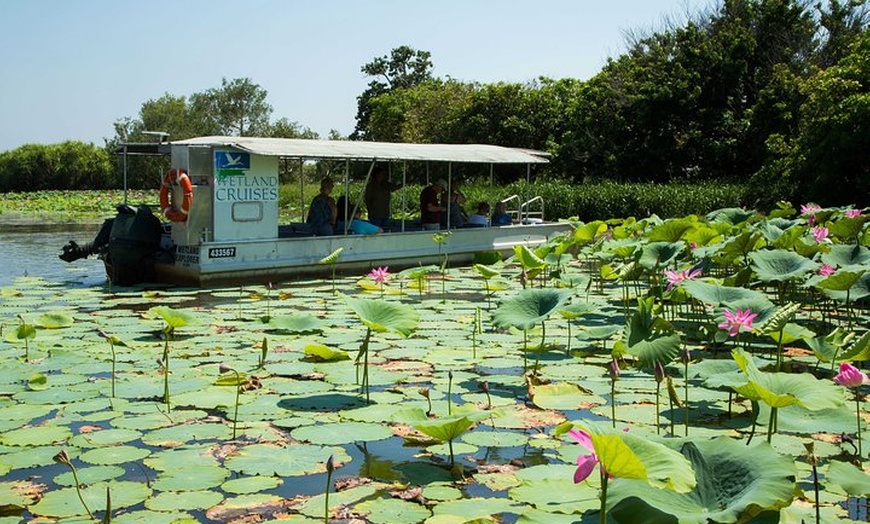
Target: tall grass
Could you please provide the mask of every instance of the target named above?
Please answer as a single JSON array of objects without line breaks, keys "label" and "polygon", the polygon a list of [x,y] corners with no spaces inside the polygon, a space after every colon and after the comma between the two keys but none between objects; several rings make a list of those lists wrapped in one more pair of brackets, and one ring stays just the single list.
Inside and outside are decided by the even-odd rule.
[{"label": "tall grass", "polygon": [[[574,217],[584,221],[616,217],[643,216],[654,214],[664,218],[706,213],[723,207],[742,207],[747,201],[746,188],[742,185],[710,182],[702,185],[682,184],[575,183],[561,180],[534,181],[527,185],[525,181],[491,187],[488,181],[474,181],[458,185],[467,197],[465,212],[473,213],[479,201],[495,202],[512,195],[519,195],[522,200],[538,196],[543,198],[546,217],[551,220]],[[116,205],[123,202],[123,190],[73,191],[57,190],[20,193],[0,193],[0,220],[31,219],[62,221],[98,221],[114,215]],[[319,189],[318,183],[307,183],[300,193],[300,184],[282,184],[279,189],[280,218],[283,223],[304,221],[304,212]],[[410,183],[404,190],[396,191],[393,196],[394,215],[409,218],[419,216],[419,195],[423,185]],[[135,190],[128,193],[128,201],[131,205],[148,204],[157,212],[158,191]],[[338,182],[333,193],[334,198],[347,193],[353,202],[360,197],[363,187],[362,182],[352,182],[347,187]]]}]

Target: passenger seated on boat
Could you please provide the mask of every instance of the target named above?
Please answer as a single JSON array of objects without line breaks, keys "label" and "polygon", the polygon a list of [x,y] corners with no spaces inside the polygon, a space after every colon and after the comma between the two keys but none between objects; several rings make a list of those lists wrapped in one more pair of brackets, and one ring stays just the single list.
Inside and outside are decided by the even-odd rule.
[{"label": "passenger seated on boat", "polygon": [[467,225],[470,227],[485,227],[489,225],[489,220],[488,216],[490,212],[490,206],[486,201],[482,201],[477,204],[477,208],[475,213],[469,216]]},{"label": "passenger seated on boat", "polygon": [[334,235],[334,227],[337,216],[337,207],[335,201],[330,195],[334,186],[334,182],[328,177],[321,181],[319,194],[315,196],[311,203],[306,222],[311,225],[313,233],[318,236]]},{"label": "passenger seated on boat", "polygon": [[467,217],[461,205],[466,201],[465,195],[457,189],[453,189],[447,204],[447,212],[441,215],[441,227],[446,229],[449,225],[450,229],[466,227],[468,221]]},{"label": "passenger seated on boat", "polygon": [[380,164],[375,166],[372,174],[372,178],[366,186],[364,194],[364,199],[368,214],[368,220],[373,224],[382,228],[387,226],[391,218],[391,193],[401,188],[401,184],[390,183],[387,179],[388,172],[385,165]]},{"label": "passenger seated on boat", "polygon": [[442,177],[423,189],[420,196],[421,218],[421,225],[424,230],[436,230],[440,229],[442,214],[447,210],[442,203],[442,195],[447,187],[447,183]]},{"label": "passenger seated on boat", "polygon": [[[383,229],[368,221],[362,220],[358,209],[349,224],[347,224],[347,231],[351,233],[363,235],[370,235],[383,233]],[[345,216],[354,212],[346,196],[340,196],[337,202],[337,223],[336,228],[339,234],[344,234],[346,223]]]},{"label": "passenger seated on boat", "polygon": [[507,212],[507,207],[506,203],[502,202],[498,202],[495,207],[494,212],[492,216],[491,222],[493,226],[509,225],[512,224],[512,219]]}]

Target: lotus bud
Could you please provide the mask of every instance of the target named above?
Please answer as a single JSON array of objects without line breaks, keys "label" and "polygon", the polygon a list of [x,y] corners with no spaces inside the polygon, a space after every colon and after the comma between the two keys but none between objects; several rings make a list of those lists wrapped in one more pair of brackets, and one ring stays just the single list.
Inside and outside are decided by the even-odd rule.
[{"label": "lotus bud", "polygon": [[609,365],[609,371],[611,379],[614,380],[618,379],[620,375],[620,368],[618,360],[614,356]]},{"label": "lotus bud", "polygon": [[686,364],[690,362],[691,360],[691,353],[689,349],[687,347],[681,354],[681,363]]},{"label": "lotus bud", "polygon": [[655,362],[654,372],[655,380],[659,383],[663,381],[665,376],[665,371],[660,361]]},{"label": "lotus bud", "polygon": [[479,386],[480,390],[486,393],[489,393],[489,387],[488,380],[484,380],[483,382],[479,383]]},{"label": "lotus bud", "polygon": [[53,461],[59,464],[62,464],[71,467],[71,461],[67,451],[63,449],[53,457]]},{"label": "lotus bud", "polygon": [[330,455],[326,463],[326,468],[327,472],[331,474],[335,469],[334,460],[334,459],[333,455]]},{"label": "lotus bud", "polygon": [[430,392],[428,388],[422,387],[424,388],[419,388],[418,393],[425,398],[430,398]]},{"label": "lotus bud", "polygon": [[226,373],[233,371],[233,369],[227,365],[223,363],[222,362],[219,366],[219,373],[223,374]]}]

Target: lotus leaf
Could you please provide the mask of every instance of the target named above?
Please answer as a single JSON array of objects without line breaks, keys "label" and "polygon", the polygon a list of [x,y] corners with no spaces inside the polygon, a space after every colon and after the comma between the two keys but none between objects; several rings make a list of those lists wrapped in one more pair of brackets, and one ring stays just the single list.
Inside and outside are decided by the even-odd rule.
[{"label": "lotus leaf", "polygon": [[163,491],[145,501],[145,507],[151,510],[164,512],[168,511],[183,510],[205,510],[220,503],[224,497],[218,491],[208,491],[186,490],[183,492]]},{"label": "lotus leaf", "polygon": [[284,482],[279,477],[257,475],[237,478],[224,482],[220,488],[225,492],[235,494],[247,494],[256,493],[273,489],[281,485]]},{"label": "lotus leaf", "polygon": [[749,256],[752,261],[752,268],[758,279],[764,282],[781,281],[802,278],[808,273],[814,270],[816,266],[814,262],[794,252],[780,249],[751,252]]},{"label": "lotus leaf", "polygon": [[854,465],[836,460],[831,460],[824,477],[827,490],[833,485],[840,488],[845,494],[856,497],[865,497],[870,495],[870,475],[863,470],[858,468]]},{"label": "lotus leaf", "polygon": [[731,354],[749,381],[739,386],[732,386],[734,390],[750,399],[762,401],[775,409],[797,404],[811,410],[817,410],[835,408],[844,404],[843,391],[833,381],[819,380],[809,374],[779,373],[759,371],[751,359],[748,353],[741,349],[735,349]]},{"label": "lotus leaf", "polygon": [[664,489],[655,489],[643,482],[629,480],[612,483],[608,497],[609,514],[618,522],[635,524],[664,522],[674,519],[682,523],[705,524],[709,522],[731,523],[750,517],[764,509],[776,509],[788,505],[794,495],[796,471],[792,460],[777,453],[765,442],[748,447],[743,443],[724,436],[709,440],[689,441],[683,444],[681,452],[691,463],[698,483],[690,492],[682,493]]},{"label": "lotus leaf", "polygon": [[746,221],[756,215],[756,211],[741,209],[743,208],[723,208],[711,212],[706,215],[706,219],[712,222],[723,222],[733,226],[736,226]]},{"label": "lotus leaf", "polygon": [[393,331],[407,338],[416,328],[420,317],[415,308],[407,304],[403,304],[378,300],[353,298],[343,295],[348,306],[355,312],[366,327],[378,332]]},{"label": "lotus leaf", "polygon": [[196,322],[196,318],[188,312],[181,310],[171,308],[167,306],[155,306],[147,310],[149,314],[158,316],[163,319],[170,330],[174,330],[178,328],[190,325]]},{"label": "lotus leaf", "polygon": [[553,312],[558,310],[565,304],[572,294],[570,290],[560,290],[548,288],[532,288],[523,290],[515,296],[502,301],[493,314],[493,322],[498,326],[512,326],[518,329],[529,330],[538,323],[547,319]]},{"label": "lotus leaf", "polygon": [[638,306],[626,325],[624,343],[626,352],[638,358],[642,366],[651,367],[657,362],[664,364],[669,363],[679,354],[680,346],[680,337],[673,327],[661,317],[654,313],[654,300],[652,296],[648,299],[638,299]]},{"label": "lotus leaf", "polygon": [[868,247],[856,244],[838,244],[831,247],[830,251],[821,255],[821,261],[833,267],[845,267],[855,265],[859,266],[870,264],[870,250]]},{"label": "lotus leaf", "polygon": [[325,447],[306,444],[298,444],[287,447],[269,443],[265,444],[255,444],[239,449],[238,454],[230,457],[226,460],[225,464],[230,470],[245,474],[276,475],[283,477],[289,477],[326,472],[325,464],[328,458],[333,455],[335,461],[341,463],[347,463],[351,461],[351,457],[341,448]]},{"label": "lotus leaf", "polygon": [[706,304],[716,306],[728,303],[743,299],[754,299],[767,300],[766,296],[761,292],[739,287],[722,286],[722,285],[701,280],[693,280],[682,282],[682,288],[686,291],[694,298]]},{"label": "lotus leaf", "polygon": [[316,317],[312,315],[278,315],[269,317],[268,323],[270,328],[296,333],[311,333],[321,329],[321,321]]},{"label": "lotus leaf", "polygon": [[[188,466],[183,468],[175,467],[161,471],[153,482],[152,487],[158,491],[171,492],[209,490],[222,484],[230,474],[228,470],[215,464],[211,465],[204,465]],[[195,507],[178,507],[177,509],[195,509]],[[148,509],[158,509],[153,506]],[[217,504],[218,500],[211,505]]]},{"label": "lotus leaf", "polygon": [[653,242],[645,244],[642,248],[640,257],[638,261],[643,268],[649,271],[655,270],[666,266],[675,260],[686,247],[683,242]]},{"label": "lotus leaf", "polygon": [[386,439],[392,436],[392,432],[389,427],[382,424],[359,422],[338,422],[327,425],[305,426],[296,429],[291,432],[291,436],[295,439],[315,444],[330,445],[350,444],[356,442],[372,442]]},{"label": "lotus leaf", "polygon": [[474,519],[488,518],[503,513],[520,513],[525,507],[518,504],[502,498],[488,498],[474,497],[459,500],[447,501],[437,505],[433,510],[435,518],[443,516],[455,516],[459,518],[454,522],[461,522],[465,523]]},{"label": "lotus leaf", "polygon": [[303,351],[306,355],[310,356],[319,361],[327,362],[343,360],[349,360],[350,356],[347,352],[339,350],[335,350],[323,344],[308,344],[304,346]]},{"label": "lotus leaf", "polygon": [[383,498],[376,498],[378,499],[367,500],[355,506],[354,510],[361,513],[366,516],[367,521],[377,524],[412,524],[423,521],[431,515],[430,510],[419,504],[399,499]]},{"label": "lotus leaf", "polygon": [[44,446],[56,443],[63,442],[72,437],[72,432],[67,426],[46,426],[36,426],[17,429],[5,432],[0,438],[0,444],[12,446]]},{"label": "lotus leaf", "polygon": [[829,297],[842,302],[848,301],[853,302],[863,299],[870,295],[870,272],[864,272],[857,280],[852,287],[845,291],[828,289],[823,289],[823,293]]},{"label": "lotus leaf", "polygon": [[599,404],[604,403],[604,399],[593,394],[589,391],[576,384],[565,382],[558,382],[558,383],[535,386],[533,390],[532,400],[536,406],[542,409],[569,410],[575,410],[593,404]]},{"label": "lotus leaf", "polygon": [[339,247],[339,248],[335,250],[327,256],[319,260],[318,263],[322,265],[328,265],[335,264],[338,260],[343,250],[343,247]]},{"label": "lotus leaf", "polygon": [[[124,475],[127,472],[121,466],[92,466],[90,467],[77,468],[77,474],[79,481],[83,484],[92,484],[98,482],[113,480]],[[71,487],[75,485],[75,478],[71,471],[65,471],[52,479],[57,485]]]},{"label": "lotus leaf", "polygon": [[558,478],[554,475],[550,478],[539,479],[532,482],[523,482],[518,486],[510,489],[508,495],[511,500],[530,505],[540,510],[557,513],[570,514],[582,513],[590,510],[597,509],[600,505],[597,488],[584,484],[575,485],[571,477]]},{"label": "lotus leaf", "polygon": [[34,323],[37,326],[47,329],[57,329],[72,326],[74,321],[69,314],[61,312],[53,312],[51,313],[45,313],[39,316]]},{"label": "lotus leaf", "polygon": [[[89,508],[106,508],[106,487],[110,487],[112,500],[112,508],[116,509],[134,506],[143,502],[151,495],[151,490],[145,483],[125,481],[113,481],[109,483],[97,483],[86,486],[81,492]],[[59,490],[47,492],[38,503],[29,507],[29,511],[35,515],[47,517],[56,517],[64,519],[86,514],[75,488],[64,488]]]}]

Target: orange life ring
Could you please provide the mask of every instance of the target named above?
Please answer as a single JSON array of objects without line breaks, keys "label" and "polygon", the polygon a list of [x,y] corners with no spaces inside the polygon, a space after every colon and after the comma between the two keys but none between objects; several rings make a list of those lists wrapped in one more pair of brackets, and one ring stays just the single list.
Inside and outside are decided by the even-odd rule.
[{"label": "orange life ring", "polygon": [[[193,188],[189,177],[185,170],[172,168],[166,174],[163,179],[159,195],[161,208],[165,216],[172,222],[186,222],[193,199]],[[171,190],[173,185],[180,185],[183,192],[183,198],[179,209],[175,209],[171,202]]]}]

